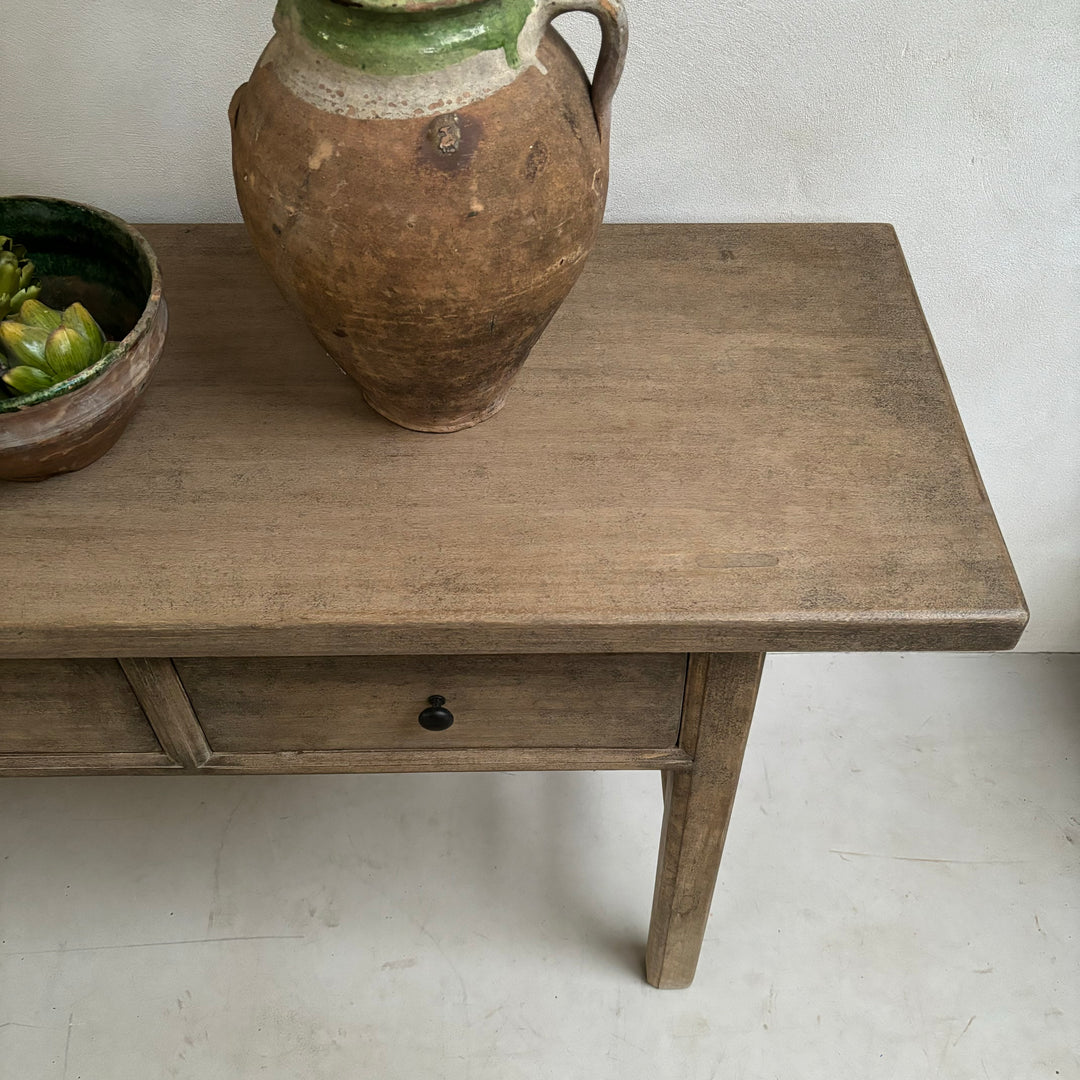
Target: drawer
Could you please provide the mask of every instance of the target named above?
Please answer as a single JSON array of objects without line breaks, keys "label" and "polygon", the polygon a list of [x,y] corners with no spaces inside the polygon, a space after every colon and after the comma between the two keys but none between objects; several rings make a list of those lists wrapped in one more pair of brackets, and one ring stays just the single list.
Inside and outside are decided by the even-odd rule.
[{"label": "drawer", "polygon": [[[175,659],[175,665],[212,750],[223,753],[290,751],[512,747],[668,748],[677,742],[687,664],[685,654],[646,654],[638,655],[252,658]],[[442,696],[455,718],[452,728],[441,732],[426,731],[417,720],[432,695]]]},{"label": "drawer", "polygon": [[161,753],[160,746],[117,660],[0,660],[0,754],[26,754]]}]

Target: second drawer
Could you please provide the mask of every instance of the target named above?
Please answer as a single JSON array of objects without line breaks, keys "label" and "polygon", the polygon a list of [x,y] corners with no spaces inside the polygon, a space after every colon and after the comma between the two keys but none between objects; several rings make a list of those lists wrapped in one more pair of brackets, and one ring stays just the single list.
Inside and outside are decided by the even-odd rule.
[{"label": "second drawer", "polygon": [[[501,747],[667,748],[675,745],[678,737],[686,670],[686,655],[636,654],[632,655],[550,655],[176,659],[175,664],[212,749],[222,753],[292,751]],[[432,733],[417,720],[432,694],[442,696],[456,719],[448,730]]]}]

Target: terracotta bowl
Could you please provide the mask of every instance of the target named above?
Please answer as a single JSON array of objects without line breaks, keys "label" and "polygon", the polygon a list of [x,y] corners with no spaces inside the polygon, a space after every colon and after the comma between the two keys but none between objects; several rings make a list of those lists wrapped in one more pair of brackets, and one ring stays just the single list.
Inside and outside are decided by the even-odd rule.
[{"label": "terracotta bowl", "polygon": [[119,218],[88,206],[55,199],[28,197],[0,197],[0,234],[9,236],[26,247],[42,281],[41,301],[59,310],[78,300],[91,311],[109,339],[122,342],[116,350],[76,376],[45,390],[17,398],[0,395],[0,480],[31,481],[81,469],[99,459],[116,443],[129,421],[163,351],[168,321],[159,266],[152,248],[136,230]]}]

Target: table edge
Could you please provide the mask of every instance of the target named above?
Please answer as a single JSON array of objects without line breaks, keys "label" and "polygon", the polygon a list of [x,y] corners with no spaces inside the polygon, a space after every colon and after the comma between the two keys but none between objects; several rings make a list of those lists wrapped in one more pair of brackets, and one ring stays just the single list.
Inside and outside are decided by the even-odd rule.
[{"label": "table edge", "polygon": [[460,655],[557,653],[854,652],[863,651],[1009,651],[1019,643],[1029,618],[1026,606],[1010,610],[988,613],[902,618],[891,612],[874,618],[786,619],[701,623],[646,621],[604,624],[566,621],[399,625],[334,624],[263,627],[122,627],[90,626],[32,630],[0,626],[0,659],[128,657],[383,655]]}]

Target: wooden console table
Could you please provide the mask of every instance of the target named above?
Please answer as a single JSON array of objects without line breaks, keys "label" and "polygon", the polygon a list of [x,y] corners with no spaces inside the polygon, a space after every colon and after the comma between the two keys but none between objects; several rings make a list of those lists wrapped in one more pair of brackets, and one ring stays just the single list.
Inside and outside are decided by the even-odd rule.
[{"label": "wooden console table", "polygon": [[372,413],[275,292],[238,226],[158,226],[144,230],[162,258],[172,322],[165,360],[130,430],[110,456],[81,474],[0,490],[4,567],[0,613],[0,772],[8,775],[115,773],[275,773],[559,769],[663,769],[666,810],[646,970],[654,986],[686,987],[695,970],[766,650],[1006,650],[1018,641],[1028,614],[892,229],[881,225],[609,226],[581,283],[537,349],[504,413],[477,429],[444,437],[402,431]]}]

